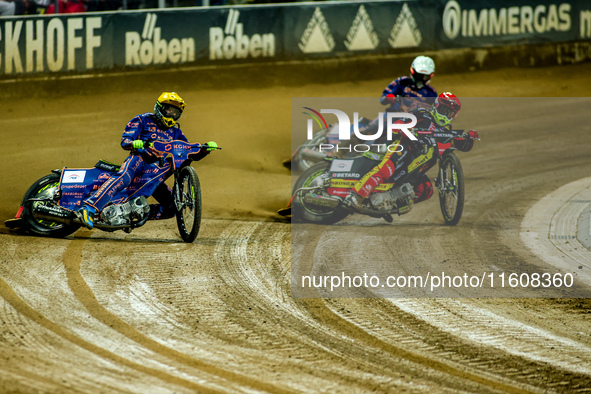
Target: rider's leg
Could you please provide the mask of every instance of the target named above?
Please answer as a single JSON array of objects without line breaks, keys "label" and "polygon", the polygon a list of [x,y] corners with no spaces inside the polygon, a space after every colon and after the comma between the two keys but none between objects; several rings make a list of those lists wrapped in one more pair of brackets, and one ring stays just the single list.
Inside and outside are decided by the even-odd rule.
[{"label": "rider's leg", "polygon": [[353,191],[362,197],[367,198],[379,184],[383,183],[383,181],[389,178],[394,174],[396,165],[392,160],[393,152],[388,152],[379,164],[361,178],[354,186]]},{"label": "rider's leg", "polygon": [[345,204],[349,204],[358,210],[362,210],[362,201],[370,195],[374,189],[386,179],[392,176],[395,171],[395,165],[391,160],[393,154],[389,154],[384,157],[382,161],[369,172],[359,181],[354,185],[353,189],[345,199]]},{"label": "rider's leg", "polygon": [[364,198],[367,198],[373,191],[376,187],[394,174],[395,170],[395,164],[390,160],[385,160],[375,167],[368,173],[358,182],[355,185],[353,189],[355,192]]},{"label": "rider's leg", "polygon": [[419,183],[416,185],[414,187],[415,198],[413,200],[414,204],[429,199],[433,194],[433,186],[430,180],[425,173],[421,178]]},{"label": "rider's leg", "polygon": [[172,191],[165,183],[161,183],[157,188],[152,195],[158,202],[158,204],[150,204],[150,220],[158,220],[171,218],[176,215],[176,210],[172,193]]},{"label": "rider's leg", "polygon": [[145,165],[144,161],[140,156],[134,155],[130,155],[125,161],[118,172],[114,174],[106,181],[88,198],[83,202],[86,204],[94,207],[99,212],[106,206],[117,192],[125,188],[130,184],[137,174],[141,174]]},{"label": "rider's leg", "polygon": [[94,215],[102,210],[104,207],[118,191],[128,186],[137,174],[142,172],[145,163],[140,156],[130,155],[125,161],[118,172],[112,176],[106,181],[88,198],[83,202],[84,204],[78,212],[80,220],[88,228],[92,228],[94,221]]},{"label": "rider's leg", "polygon": [[402,150],[397,149],[400,145],[400,140],[396,140],[389,146],[380,163],[369,172],[362,177],[354,186],[352,190],[345,200],[345,204],[349,204],[358,210],[362,210],[362,201],[369,196],[378,185],[393,175],[396,169],[396,163],[402,154]]}]

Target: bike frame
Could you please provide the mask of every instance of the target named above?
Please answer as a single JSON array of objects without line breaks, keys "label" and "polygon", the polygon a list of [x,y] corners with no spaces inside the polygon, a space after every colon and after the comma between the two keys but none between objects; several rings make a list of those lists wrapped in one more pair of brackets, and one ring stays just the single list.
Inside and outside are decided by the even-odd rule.
[{"label": "bike frame", "polygon": [[[192,144],[177,139],[169,142],[155,141],[151,142],[153,150],[163,155],[162,159],[158,162],[150,164],[142,176],[134,179],[128,187],[119,191],[111,198],[111,202],[115,204],[123,203],[132,198],[143,196],[150,197],[161,182],[157,179],[165,176],[163,180],[174,174],[175,180],[183,166],[190,165],[192,155],[199,153],[202,145],[198,143]],[[63,168],[60,180],[59,188],[61,193],[59,204],[62,208],[70,210],[78,210],[83,200],[100,187],[109,177],[115,173],[118,167],[110,171],[99,168]],[[170,157],[171,168],[172,174],[162,173],[165,158]]]},{"label": "bike frame", "polygon": [[[417,134],[421,135],[424,137],[433,138],[435,143],[432,145],[434,149],[433,156],[417,166],[411,171],[395,181],[388,179],[377,188],[373,193],[378,193],[389,190],[398,185],[409,183],[413,184],[423,174],[433,167],[436,163],[440,164],[445,152],[457,150],[452,145],[452,139],[463,136],[463,130],[455,130],[445,133],[441,133],[424,130],[417,130]],[[337,179],[341,182],[350,184],[344,187],[334,187],[334,178],[329,176],[326,184],[311,187],[301,188],[294,192],[294,196],[305,191],[312,191],[322,189],[326,190],[329,194],[343,198],[348,195],[353,186],[360,179]],[[443,184],[443,169],[439,164],[438,175],[434,180],[435,186],[442,191],[447,191],[447,186]],[[333,161],[334,159],[328,157],[327,161]],[[375,161],[376,166],[380,161]],[[345,159],[349,161],[355,159]]]}]

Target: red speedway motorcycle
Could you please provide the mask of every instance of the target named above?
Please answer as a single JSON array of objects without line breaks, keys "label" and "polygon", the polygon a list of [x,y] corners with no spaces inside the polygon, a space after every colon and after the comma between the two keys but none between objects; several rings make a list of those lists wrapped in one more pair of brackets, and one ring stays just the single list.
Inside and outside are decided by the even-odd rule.
[{"label": "red speedway motorcycle", "polygon": [[[195,241],[200,228],[202,207],[200,182],[196,170],[191,166],[192,160],[199,160],[205,156],[205,152],[222,148],[197,143],[193,144],[182,141],[151,141],[152,149],[161,155],[161,161],[150,164],[142,176],[134,179],[128,187],[117,192],[112,198],[110,203],[100,212],[95,221],[94,228],[110,232],[121,230],[128,232],[145,224],[150,216],[150,206],[147,200],[164,180],[161,170],[166,159],[170,162],[174,183],[172,191],[178,229],[182,239],[189,243]],[[111,176],[119,170],[119,166],[101,160],[92,168],[67,168],[57,169],[36,181],[26,192],[15,218],[6,221],[5,225],[10,228],[22,228],[35,235],[57,237],[65,237],[77,231],[82,225],[76,213],[85,199]]]},{"label": "red speedway motorcycle", "polygon": [[312,166],[302,173],[295,183],[292,191],[292,195],[289,206],[279,211],[280,215],[291,216],[293,220],[322,224],[334,224],[355,213],[383,219],[389,222],[393,221],[392,214],[402,215],[410,212],[413,207],[415,195],[413,186],[421,182],[426,172],[438,164],[438,172],[433,181],[438,190],[441,211],[446,225],[456,225],[460,220],[463,212],[465,187],[463,169],[452,143],[453,139],[462,139],[472,144],[474,140],[460,129],[442,133],[425,130],[416,130],[426,152],[406,166],[397,169],[394,175],[378,186],[368,198],[363,201],[362,210],[353,210],[343,202],[345,198],[357,182],[381,161],[381,156],[368,151],[364,156],[347,159],[326,158],[321,162]]}]

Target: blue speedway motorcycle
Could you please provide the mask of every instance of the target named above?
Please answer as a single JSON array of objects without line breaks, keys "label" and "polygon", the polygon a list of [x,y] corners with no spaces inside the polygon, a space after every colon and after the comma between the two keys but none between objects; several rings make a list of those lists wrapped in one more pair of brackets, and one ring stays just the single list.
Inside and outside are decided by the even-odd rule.
[{"label": "blue speedway motorcycle", "polygon": [[[5,225],[10,228],[22,228],[35,235],[57,237],[65,237],[77,231],[82,225],[75,213],[87,197],[115,173],[119,170],[119,166],[101,160],[92,168],[64,168],[55,170],[35,182],[25,194],[20,207],[14,219],[6,220]],[[161,160],[169,160],[172,166],[174,184],[172,188],[178,228],[183,241],[190,243],[196,239],[200,228],[202,207],[200,183],[196,171],[191,165],[192,160],[199,160],[203,155],[202,149],[222,149],[198,143],[192,144],[181,141],[152,141],[152,148],[163,156]],[[116,193],[95,220],[94,228],[109,232],[120,230],[127,232],[142,226],[148,221],[150,214],[150,207],[147,200],[163,181],[162,175],[148,169],[143,176],[135,178],[128,187]],[[150,165],[156,169],[158,164],[164,165],[158,162]]]}]

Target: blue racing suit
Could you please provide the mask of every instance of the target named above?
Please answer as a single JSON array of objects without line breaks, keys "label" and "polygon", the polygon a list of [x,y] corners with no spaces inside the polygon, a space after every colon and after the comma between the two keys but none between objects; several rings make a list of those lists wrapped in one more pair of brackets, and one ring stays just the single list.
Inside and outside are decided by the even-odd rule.
[{"label": "blue racing suit", "polygon": [[174,216],[175,212],[171,192],[164,182],[171,174],[171,165],[168,161],[164,161],[149,148],[143,149],[133,149],[132,144],[133,140],[153,141],[157,140],[164,141],[180,140],[188,142],[186,137],[177,125],[165,130],[160,127],[156,121],[155,115],[151,113],[146,113],[135,116],[126,126],[121,141],[121,147],[125,150],[131,150],[130,154],[121,166],[118,172],[114,174],[104,183],[88,198],[83,202],[93,207],[99,212],[110,202],[112,197],[119,191],[129,186],[133,179],[140,176],[149,168],[154,174],[154,179],[161,182],[152,195],[160,204],[151,204],[150,219],[162,219]]},{"label": "blue racing suit", "polygon": [[[430,108],[434,100],[437,96],[436,90],[428,84],[424,85],[419,89],[411,77],[405,76],[398,78],[390,83],[384,90],[380,99],[381,105],[389,105],[384,116],[384,126],[386,123],[387,112],[409,112],[418,107],[421,102],[420,98],[434,98],[430,100],[424,100],[425,107]],[[379,117],[375,119],[364,128],[360,130],[360,133],[369,135],[374,134],[378,131],[379,123]],[[374,143],[384,143],[387,141],[374,141]],[[355,144],[361,141],[354,141]],[[355,139],[354,135],[350,138]],[[385,138],[385,132],[382,137]]]},{"label": "blue racing suit", "polygon": [[[416,98],[427,97],[437,97],[437,93],[434,88],[427,84],[424,85],[419,89],[411,78],[406,76],[403,76],[395,80],[388,85],[383,92],[379,102],[384,105],[391,105],[385,110],[388,112],[408,112],[413,109],[415,109],[420,101],[416,99]],[[415,98],[411,100],[404,100],[403,97]],[[400,97],[402,99],[395,100],[396,97]]]}]

